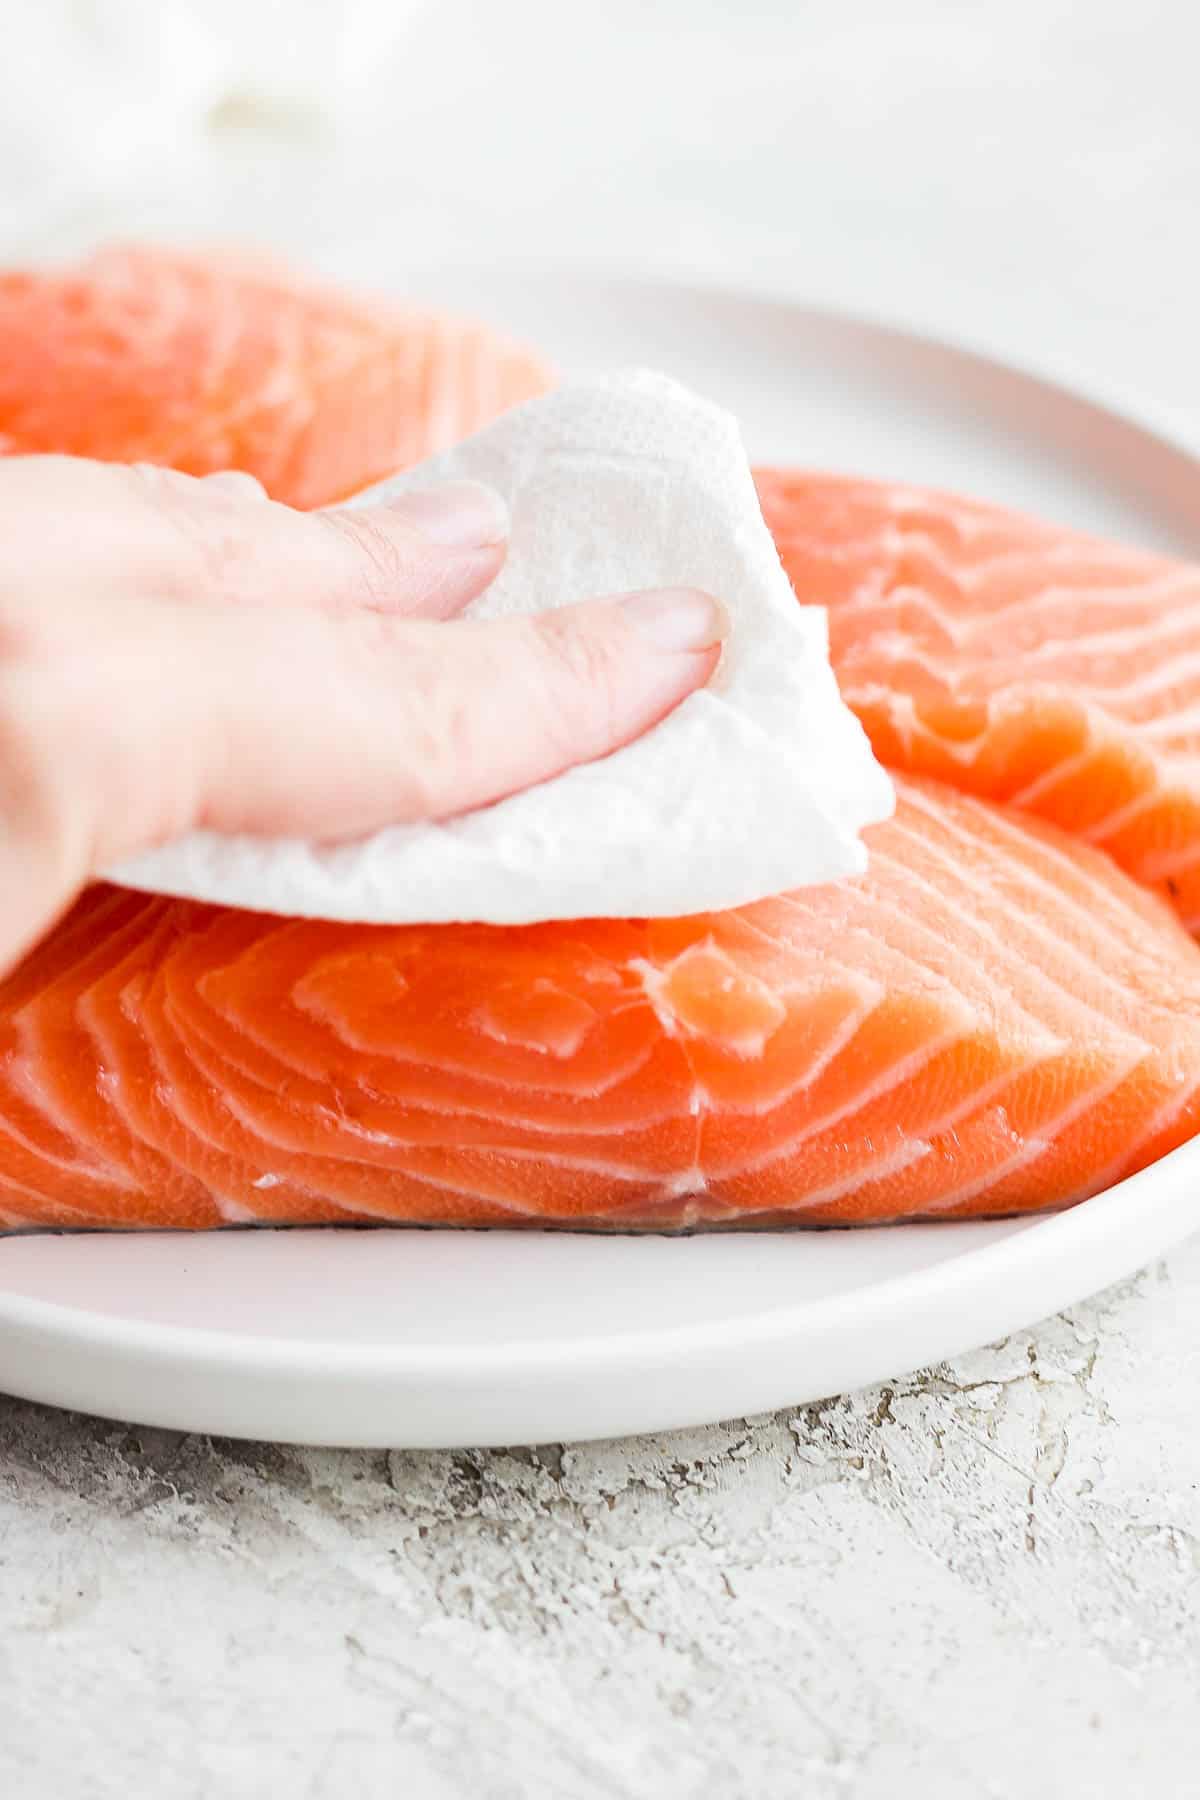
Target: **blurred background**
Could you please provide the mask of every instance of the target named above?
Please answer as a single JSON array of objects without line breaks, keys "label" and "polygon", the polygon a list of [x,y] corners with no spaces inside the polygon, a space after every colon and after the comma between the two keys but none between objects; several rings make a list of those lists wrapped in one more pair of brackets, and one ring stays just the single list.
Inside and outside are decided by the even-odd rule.
[{"label": "blurred background", "polygon": [[1196,95],[1200,10],[1176,0],[1004,0],[840,0],[840,4],[730,4],[728,0],[610,0],[599,9],[520,0],[38,0],[8,13],[0,75],[0,254],[9,262],[64,255],[110,236],[265,243],[333,272],[397,277],[457,261],[568,262],[625,271],[693,276],[827,303],[943,333],[1097,387],[1191,433],[1200,428],[1200,360],[1194,353],[1200,172]]}]

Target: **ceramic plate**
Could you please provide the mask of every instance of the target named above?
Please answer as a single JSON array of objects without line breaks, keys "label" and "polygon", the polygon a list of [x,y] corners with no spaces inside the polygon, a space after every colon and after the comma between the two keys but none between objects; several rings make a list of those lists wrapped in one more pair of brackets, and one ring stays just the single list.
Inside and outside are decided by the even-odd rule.
[{"label": "ceramic plate", "polygon": [[[311,1443],[422,1447],[568,1440],[672,1427],[813,1400],[953,1354],[1030,1323],[1144,1264],[1187,1234],[1200,1217],[1200,1140],[1073,1212],[1037,1220],[804,1234],[735,1234],[685,1239],[344,1229],[187,1235],[39,1236],[0,1240],[0,1387],[27,1397],[149,1425]],[[548,349],[567,370],[639,364],[664,368],[738,413],[751,457],[889,476],[970,491],[1104,533],[1200,555],[1200,463],[1146,425],[1028,373],[909,333],[745,294],[559,274],[507,274],[464,269],[430,278],[403,272],[409,292],[487,316]]]}]

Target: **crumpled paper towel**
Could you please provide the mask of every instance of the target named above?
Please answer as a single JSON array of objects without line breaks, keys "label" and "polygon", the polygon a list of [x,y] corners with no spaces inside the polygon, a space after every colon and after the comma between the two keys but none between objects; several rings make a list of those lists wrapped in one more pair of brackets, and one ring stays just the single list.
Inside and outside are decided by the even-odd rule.
[{"label": "crumpled paper towel", "polygon": [[597,761],[453,821],[388,828],[364,841],[336,847],[196,833],[127,862],[111,877],[130,886],[279,913],[378,923],[481,921],[508,924],[599,916],[671,916],[725,908],[862,870],[867,859],[858,832],[893,809],[892,786],[839,693],[828,661],[825,612],[797,604],[763,520],[735,419],[661,375],[639,371],[569,384],[510,413],[465,443],[360,497],[363,502],[451,477],[473,477],[496,486],[512,508],[512,534],[505,570],[471,610],[474,617],[533,612],[587,597],[660,586],[698,586],[722,598],[733,621],[725,656],[714,680],[639,740]]}]

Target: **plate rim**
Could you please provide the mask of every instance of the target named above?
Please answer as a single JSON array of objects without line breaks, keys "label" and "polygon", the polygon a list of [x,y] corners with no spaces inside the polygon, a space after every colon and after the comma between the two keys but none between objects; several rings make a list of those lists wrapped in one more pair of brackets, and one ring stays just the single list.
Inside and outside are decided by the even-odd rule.
[{"label": "plate rim", "polygon": [[[1125,1214],[1162,1170],[1200,1172],[1200,1134],[1143,1169],[1089,1199],[1056,1211],[977,1221],[945,1221],[945,1226],[988,1224],[1019,1226],[997,1238],[932,1264],[818,1298],[708,1322],[629,1331],[607,1337],[583,1336],[570,1340],[533,1338],[486,1345],[490,1372],[520,1373],[527,1361],[536,1372],[549,1346],[580,1361],[644,1362],[653,1355],[752,1340],[764,1343],[796,1335],[798,1324],[815,1331],[856,1296],[868,1294],[881,1311],[947,1285],[962,1288],[964,1274],[986,1282],[995,1263],[1012,1265],[1006,1273],[1019,1276],[1022,1264],[1041,1264],[1047,1239],[1097,1237],[1118,1253]],[[348,1372],[365,1363],[375,1375],[390,1371],[412,1377],[426,1372],[425,1363],[477,1365],[482,1347],[394,1345],[252,1335],[235,1331],[153,1323],[27,1296],[5,1288],[0,1269],[0,1321],[39,1331],[52,1330],[105,1345],[149,1348],[166,1336],[182,1358],[209,1355],[216,1359],[284,1364],[300,1372],[307,1358],[326,1375],[332,1361]],[[1200,1217],[1180,1229],[1173,1221],[1134,1266],[1139,1267],[1200,1229]],[[155,1233],[184,1247],[192,1233]],[[79,1238],[87,1233],[50,1232],[12,1235]],[[892,1225],[844,1230],[904,1231],[905,1222]],[[672,1234],[649,1233],[623,1236],[669,1241]],[[434,1228],[462,1236],[487,1237],[488,1230],[469,1232]],[[308,1228],[314,1237],[339,1226]],[[761,1233],[761,1237],[799,1235],[795,1232]],[[270,1233],[264,1226],[251,1235]]]},{"label": "plate rim", "polygon": [[577,257],[561,260],[522,257],[484,262],[466,258],[404,264],[404,282],[477,278],[521,281],[532,287],[555,283],[595,283],[691,296],[703,294],[725,303],[749,303],[798,313],[825,326],[841,326],[959,358],[1005,377],[1015,376],[1062,399],[1107,415],[1115,423],[1138,431],[1200,468],[1200,428],[1162,404],[1150,407],[1132,391],[1062,357],[1040,359],[900,314],[841,305],[773,284],[741,284],[699,272],[694,278],[678,270],[651,273],[617,262],[590,263]]}]

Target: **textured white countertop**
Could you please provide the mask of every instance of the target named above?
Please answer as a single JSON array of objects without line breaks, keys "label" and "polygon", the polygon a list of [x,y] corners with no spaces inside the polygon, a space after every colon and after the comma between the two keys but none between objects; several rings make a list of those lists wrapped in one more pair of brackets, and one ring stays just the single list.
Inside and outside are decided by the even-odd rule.
[{"label": "textured white countertop", "polygon": [[[15,1797],[244,1797],[617,1800],[826,1800],[1052,1800],[1200,1792],[1200,1238],[1164,1264],[1039,1329],[941,1368],[793,1413],[635,1443],[461,1454],[299,1452],[141,1431],[0,1400],[0,1784]],[[254,239],[368,275],[376,246],[392,268],[495,255],[708,275],[914,322],[1122,393],[1200,442],[1198,14],[1169,0],[1010,0],[1006,6],[853,0],[836,8],[617,0],[598,12],[544,4],[350,0],[342,7],[225,0],[45,0],[7,30],[0,80],[0,255],[65,251],[111,233]]]}]

